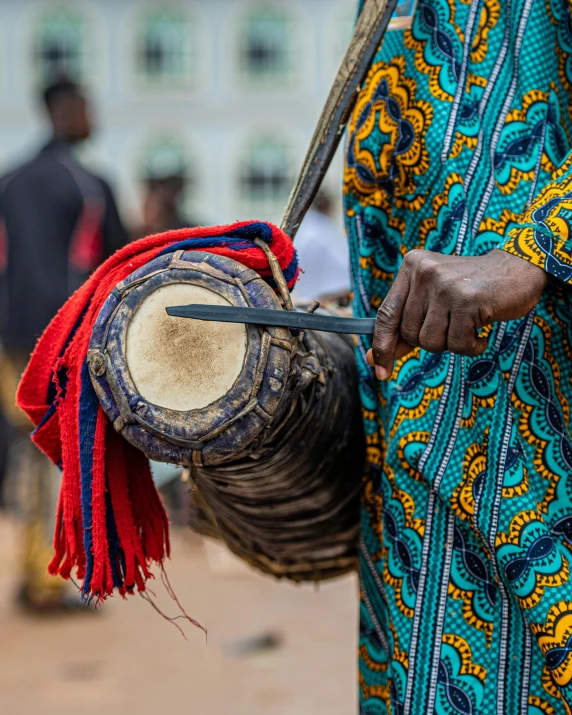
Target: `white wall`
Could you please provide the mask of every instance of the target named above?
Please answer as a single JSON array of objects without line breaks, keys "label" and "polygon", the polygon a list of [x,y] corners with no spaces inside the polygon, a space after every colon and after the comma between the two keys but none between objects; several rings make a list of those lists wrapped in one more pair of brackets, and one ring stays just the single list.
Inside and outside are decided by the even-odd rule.
[{"label": "white wall", "polygon": [[[100,129],[83,155],[115,185],[124,214],[133,221],[138,212],[137,166],[143,147],[155,133],[183,137],[199,176],[191,202],[198,216],[208,222],[221,223],[246,216],[237,196],[236,174],[239,157],[249,139],[264,132],[282,136],[291,148],[295,167],[300,163],[351,30],[355,0],[288,0],[287,7],[296,24],[297,68],[295,80],[289,87],[244,89],[237,78],[236,61],[237,32],[243,12],[259,0],[189,0],[180,3],[198,27],[199,64],[196,80],[188,90],[141,89],[133,73],[133,30],[140,12],[154,4],[146,0],[68,0],[68,4],[83,10],[89,21],[87,82],[95,100]],[[0,171],[29,153],[40,141],[44,130],[34,96],[33,31],[41,10],[66,4],[55,0],[0,0]],[[335,190],[340,185],[340,158],[328,180]],[[270,215],[248,217],[280,220],[275,211]],[[179,0],[153,3],[175,5]]]}]

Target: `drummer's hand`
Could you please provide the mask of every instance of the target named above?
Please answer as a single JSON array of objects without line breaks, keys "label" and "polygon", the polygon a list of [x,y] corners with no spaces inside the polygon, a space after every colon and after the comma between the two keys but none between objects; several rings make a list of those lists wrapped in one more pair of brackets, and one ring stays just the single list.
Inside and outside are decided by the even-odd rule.
[{"label": "drummer's hand", "polygon": [[366,354],[369,364],[376,367],[376,374],[379,380],[388,379],[392,373],[394,361],[403,357],[418,346],[432,353],[451,352],[469,356],[478,356],[488,348],[488,339],[478,336],[479,329],[494,322],[517,319],[525,315],[537,305],[549,276],[543,269],[502,250],[495,249],[485,255],[478,257],[451,256],[422,250],[413,250],[406,255],[394,282],[377,315],[372,349]]}]

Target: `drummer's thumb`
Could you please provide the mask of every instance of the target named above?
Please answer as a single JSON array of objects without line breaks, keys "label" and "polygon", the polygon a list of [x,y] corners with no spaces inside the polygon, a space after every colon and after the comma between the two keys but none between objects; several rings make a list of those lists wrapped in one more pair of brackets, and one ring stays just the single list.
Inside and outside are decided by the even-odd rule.
[{"label": "drummer's thumb", "polygon": [[391,371],[388,372],[387,368],[384,366],[376,365],[373,356],[373,352],[371,348],[366,355],[366,360],[370,366],[374,367],[375,372],[377,379],[382,380],[387,379],[391,373]]},{"label": "drummer's thumb", "polygon": [[372,360],[371,364],[375,366],[376,377],[380,380],[387,380],[393,372],[393,365],[398,356],[396,354],[400,343],[402,342],[400,334],[400,323],[409,288],[407,278],[399,271],[395,281],[378,311],[376,318],[371,355]]}]

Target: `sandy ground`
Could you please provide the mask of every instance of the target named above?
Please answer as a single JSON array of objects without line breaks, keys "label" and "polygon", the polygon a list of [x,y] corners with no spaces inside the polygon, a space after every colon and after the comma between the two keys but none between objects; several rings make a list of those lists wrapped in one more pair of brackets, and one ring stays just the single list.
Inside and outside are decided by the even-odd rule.
[{"label": "sandy ground", "polygon": [[[356,651],[357,623],[356,584],[351,576],[316,588],[274,582],[235,565],[186,532],[175,535],[172,560],[167,567],[171,583],[190,615],[208,626],[208,643],[201,631],[185,626],[188,642],[138,596],[126,602],[115,597],[98,612],[58,618],[41,618],[22,615],[13,605],[17,554],[17,531],[13,522],[0,517],[0,713],[15,715],[64,715],[68,713],[120,715],[124,713],[178,715],[354,715],[356,711]],[[163,608],[173,615],[177,606],[164,595],[161,583],[152,585]],[[251,639],[271,634],[274,647],[247,650]]]}]

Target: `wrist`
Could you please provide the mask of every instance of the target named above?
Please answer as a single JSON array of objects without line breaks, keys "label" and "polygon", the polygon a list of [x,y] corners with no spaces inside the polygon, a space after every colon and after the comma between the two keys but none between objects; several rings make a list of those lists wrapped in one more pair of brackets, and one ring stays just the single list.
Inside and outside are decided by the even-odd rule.
[{"label": "wrist", "polygon": [[500,249],[495,248],[490,252],[492,257],[510,273],[511,277],[515,280],[526,282],[532,291],[542,291],[548,285],[551,276],[542,268],[534,264],[519,256],[512,254]]}]

